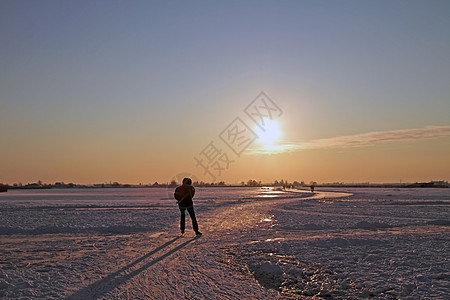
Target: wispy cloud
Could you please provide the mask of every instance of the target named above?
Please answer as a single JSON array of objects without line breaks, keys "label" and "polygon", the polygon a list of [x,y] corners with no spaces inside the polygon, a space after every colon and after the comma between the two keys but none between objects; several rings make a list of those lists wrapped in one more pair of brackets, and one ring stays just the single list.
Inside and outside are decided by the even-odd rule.
[{"label": "wispy cloud", "polygon": [[385,131],[377,131],[360,134],[334,137],[330,138],[313,140],[299,143],[291,144],[264,146],[265,148],[249,150],[250,154],[262,154],[273,153],[294,152],[302,150],[311,149],[349,148],[356,147],[369,146],[380,143],[398,141],[418,140],[450,136],[450,126],[427,126],[422,128],[408,129]]}]

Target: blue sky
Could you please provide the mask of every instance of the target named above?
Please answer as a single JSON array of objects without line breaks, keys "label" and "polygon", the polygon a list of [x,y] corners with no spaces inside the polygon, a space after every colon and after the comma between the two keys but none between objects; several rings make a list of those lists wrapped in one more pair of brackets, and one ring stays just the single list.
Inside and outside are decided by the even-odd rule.
[{"label": "blue sky", "polygon": [[[138,161],[124,160],[124,167],[102,169],[94,178],[90,168],[70,173],[71,164],[67,165],[64,177],[68,180],[93,181],[111,178],[132,181],[166,178],[180,165],[183,170],[192,168],[186,162],[220,132],[260,91],[264,91],[283,108],[284,142],[288,144],[371,132],[415,129],[427,126],[449,126],[450,104],[450,1],[200,1],[0,1],[0,97],[1,101],[0,124],[5,143],[0,153],[10,162],[4,172],[4,181],[33,180],[43,171],[42,177],[50,181],[58,178],[59,166],[70,157],[76,161],[94,157],[103,166],[124,156],[148,161],[148,177],[137,171]],[[13,166],[36,154],[44,159],[42,165],[28,161],[18,172]],[[449,150],[448,138],[438,145]],[[55,167],[48,175],[45,163]],[[229,180],[239,179],[235,173]]]}]

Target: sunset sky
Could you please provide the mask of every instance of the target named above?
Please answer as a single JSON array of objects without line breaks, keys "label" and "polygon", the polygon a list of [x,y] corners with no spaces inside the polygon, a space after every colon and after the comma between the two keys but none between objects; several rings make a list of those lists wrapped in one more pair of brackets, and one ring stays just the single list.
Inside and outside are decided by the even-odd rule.
[{"label": "sunset sky", "polygon": [[[0,1],[0,131],[0,183],[54,182],[97,183],[115,181],[126,183],[166,182],[179,173],[190,173],[198,179],[212,181],[197,162],[213,146],[219,151],[209,166],[218,181],[233,183],[254,179],[266,182],[275,180],[333,182],[411,182],[450,179],[450,1],[357,1]],[[246,112],[262,92],[265,99],[279,108],[271,116],[275,134],[264,143],[262,131]],[[247,146],[243,137],[239,156],[223,140],[236,120],[260,137]],[[223,169],[219,175],[214,165],[219,157]]]}]

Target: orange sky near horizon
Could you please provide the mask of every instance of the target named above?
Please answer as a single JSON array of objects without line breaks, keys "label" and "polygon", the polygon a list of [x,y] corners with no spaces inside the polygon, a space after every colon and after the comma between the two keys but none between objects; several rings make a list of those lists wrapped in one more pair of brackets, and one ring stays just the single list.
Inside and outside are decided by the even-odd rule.
[{"label": "orange sky near horizon", "polygon": [[[231,163],[229,169],[223,172],[223,176],[217,178],[216,182],[223,180],[228,183],[238,183],[252,179],[268,183],[274,180],[332,182],[416,182],[438,180],[449,180],[450,162],[448,158],[448,149],[441,146],[450,144],[450,137],[432,140],[393,142],[364,147],[339,149],[315,149],[276,154],[245,154]],[[109,145],[94,145],[89,149],[75,148],[73,152],[49,153],[52,157],[45,157],[41,152],[27,153],[20,157],[29,157],[24,161],[16,162],[9,160],[3,163],[2,170],[8,170],[9,178],[3,177],[2,182],[10,184],[21,182],[23,184],[41,181],[47,183],[52,183],[60,181],[87,184],[115,181],[134,184],[141,183],[168,182],[179,173],[191,173],[200,180],[211,181],[208,176],[203,175],[203,170],[195,165],[194,156],[196,151],[188,153],[163,151],[153,154],[142,148],[130,156],[124,149],[108,152]]]}]

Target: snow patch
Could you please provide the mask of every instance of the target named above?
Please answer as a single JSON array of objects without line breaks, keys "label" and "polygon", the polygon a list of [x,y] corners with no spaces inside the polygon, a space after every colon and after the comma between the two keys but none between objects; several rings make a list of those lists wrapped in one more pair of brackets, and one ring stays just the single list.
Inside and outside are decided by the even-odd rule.
[{"label": "snow patch", "polygon": [[246,247],[232,248],[224,249],[225,256],[228,258],[225,260],[230,268],[242,272],[246,271],[254,277],[257,282],[267,289],[271,289],[277,291],[282,298],[317,297],[330,297],[333,295],[338,295],[343,298],[366,297],[369,295],[369,291],[362,286],[358,286],[355,282],[347,278],[343,277],[341,273],[322,266],[319,264],[302,262],[292,256],[273,252],[268,248],[263,251],[259,250],[265,246],[260,245],[255,248],[254,244]]},{"label": "snow patch", "polygon": [[255,259],[248,262],[249,269],[253,274],[256,280],[262,285],[267,288],[277,289],[281,286],[283,273],[280,267],[276,264],[269,261]]}]

